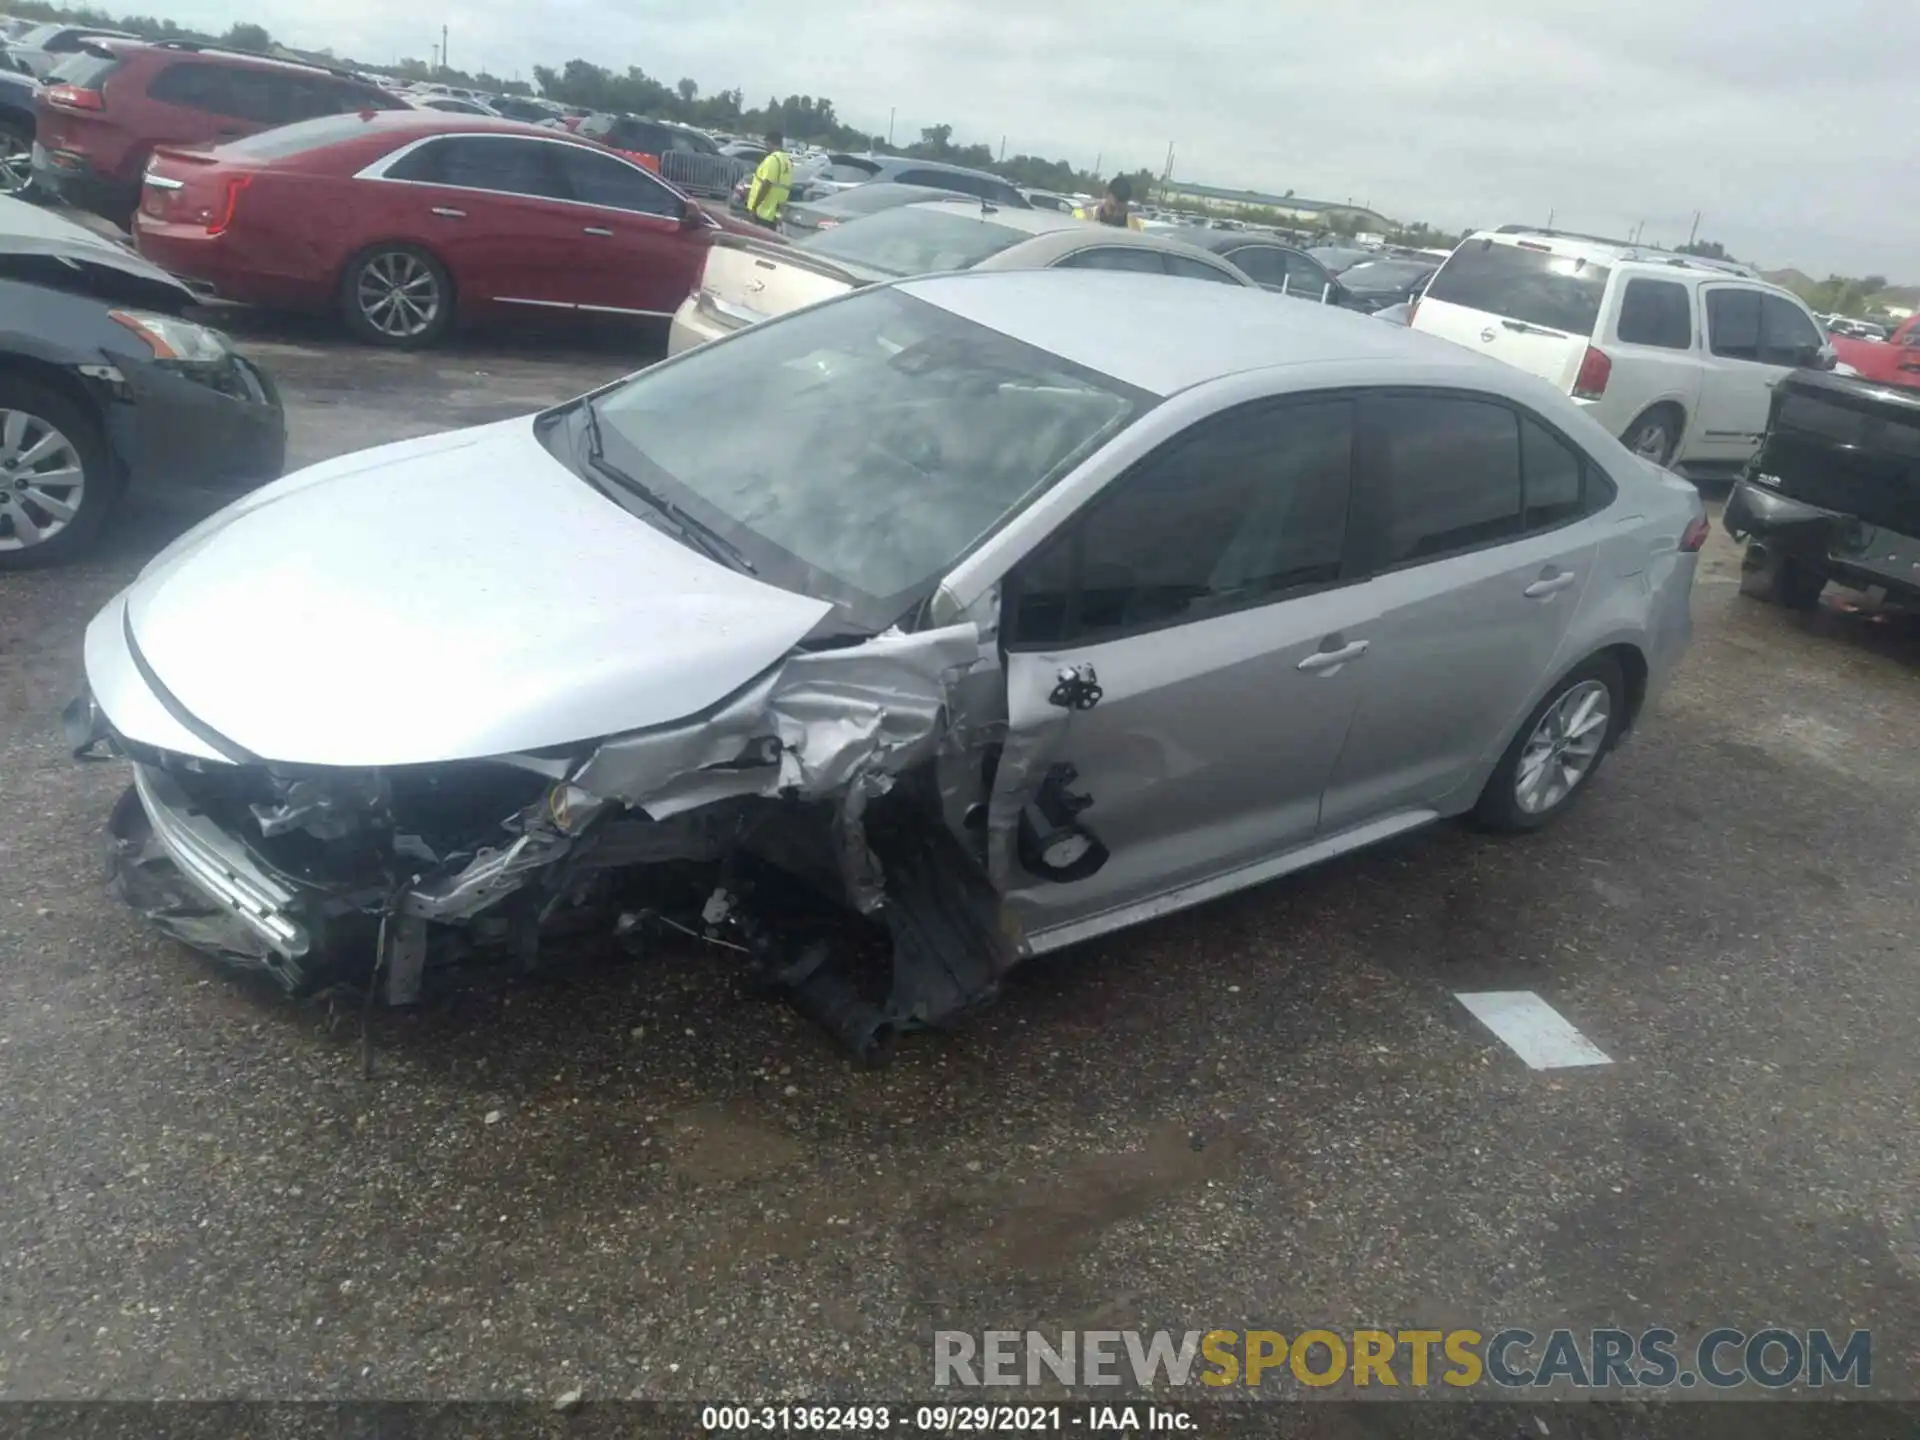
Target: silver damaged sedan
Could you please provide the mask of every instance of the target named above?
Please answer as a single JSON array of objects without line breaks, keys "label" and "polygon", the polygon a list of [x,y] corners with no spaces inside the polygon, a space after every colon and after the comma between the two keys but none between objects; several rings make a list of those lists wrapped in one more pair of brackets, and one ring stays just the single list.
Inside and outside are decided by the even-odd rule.
[{"label": "silver damaged sedan", "polygon": [[866,288],[746,330],[536,416],[357,453],[295,474],[232,505],[163,551],[89,626],[84,694],[66,716],[76,753],[125,755],[133,781],[108,825],[115,890],[178,938],[300,991],[349,984],[405,1004],[450,965],[532,966],[555,935],[602,931],[634,945],[685,931],[734,957],[869,1059],[903,1029],[947,1023],[990,995],[1016,961],[1209,899],[1453,815],[1520,832],[1562,816],[1667,680],[1684,648],[1704,508],[1692,487],[1628,453],[1564,397],[1518,371],[1358,315],[1161,275],[1040,271],[955,275]]}]

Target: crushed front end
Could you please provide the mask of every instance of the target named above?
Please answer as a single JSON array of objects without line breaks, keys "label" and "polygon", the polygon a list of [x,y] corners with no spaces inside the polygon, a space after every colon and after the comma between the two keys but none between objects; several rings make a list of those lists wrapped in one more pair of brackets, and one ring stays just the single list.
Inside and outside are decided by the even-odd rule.
[{"label": "crushed front end", "polygon": [[[980,776],[983,734],[955,722],[964,677],[983,661],[972,624],[915,635],[890,632],[850,646],[796,651],[716,708],[686,721],[533,753],[363,768],[301,766],[262,759],[197,724],[143,667],[130,630],[88,638],[91,692],[68,709],[67,727],[76,757],[130,760],[133,780],[108,823],[107,862],[112,890],[176,938],[230,964],[266,973],[294,995],[342,987],[398,1005],[417,1001],[438,974],[490,963],[527,971],[555,937],[599,933],[632,943],[677,930],[736,955],[865,1059],[878,1059],[899,1030],[945,1023],[992,994],[1020,947],[987,871],[981,813],[951,776]],[[970,811],[975,829],[949,821]]]}]

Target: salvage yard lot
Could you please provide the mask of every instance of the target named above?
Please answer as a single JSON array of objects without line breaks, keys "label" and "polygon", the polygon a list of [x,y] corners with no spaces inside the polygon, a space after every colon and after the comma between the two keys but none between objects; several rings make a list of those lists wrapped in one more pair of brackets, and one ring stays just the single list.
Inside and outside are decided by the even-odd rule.
[{"label": "salvage yard lot", "polygon": [[[94,847],[123,773],[68,761],[54,719],[77,685],[85,620],[188,517],[141,511],[86,565],[0,578],[0,1397],[411,1396],[906,1397],[930,1392],[932,1329],[1436,1327],[1872,1328],[1876,1395],[1920,1396],[1920,1179],[1911,1138],[1920,1110],[1912,871],[1920,777],[1912,749],[1920,631],[1832,609],[1806,620],[1737,597],[1735,547],[1716,531],[1695,593],[1696,644],[1673,688],[1566,821],[1536,839],[1488,839],[1451,826],[1034,964],[966,1031],[905,1041],[892,1069],[860,1072],[796,1013],[749,995],[724,955],[699,948],[574,958],[549,980],[487,987],[371,1023],[372,1080],[362,1079],[357,1005],[293,1004],[218,974],[104,895]],[[658,350],[632,336],[472,342],[420,357],[352,349],[320,327],[250,324],[241,334],[286,392],[295,465],[380,442],[522,413],[626,372]],[[1614,1061],[1604,1067],[1532,1072],[1453,997],[1486,990],[1537,991]],[[297,653],[232,657],[291,706],[315,683]]]}]

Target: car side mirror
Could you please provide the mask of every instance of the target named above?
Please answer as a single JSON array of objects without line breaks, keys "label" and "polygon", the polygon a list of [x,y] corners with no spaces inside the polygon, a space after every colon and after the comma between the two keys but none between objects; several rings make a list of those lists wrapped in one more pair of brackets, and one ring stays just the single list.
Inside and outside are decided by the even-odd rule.
[{"label": "car side mirror", "polygon": [[681,229],[698,229],[706,223],[706,214],[694,200],[687,200],[683,207],[680,218]]},{"label": "car side mirror", "polygon": [[1838,353],[1831,344],[1823,344],[1816,348],[1809,363],[1812,368],[1828,371],[1832,371],[1838,363]]}]

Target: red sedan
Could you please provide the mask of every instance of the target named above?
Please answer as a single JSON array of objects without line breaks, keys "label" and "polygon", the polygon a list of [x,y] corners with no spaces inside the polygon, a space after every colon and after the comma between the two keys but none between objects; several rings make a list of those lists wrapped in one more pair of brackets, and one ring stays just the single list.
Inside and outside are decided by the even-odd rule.
[{"label": "red sedan", "polygon": [[135,233],[140,252],[201,290],[226,299],[274,307],[341,311],[351,331],[371,343],[407,347],[432,343],[455,321],[540,310],[669,317],[695,286],[714,235],[723,229],[762,231],[729,216],[710,214],[657,176],[606,149],[553,128],[429,111],[341,114],[288,125],[207,150],[159,148],[145,174]]}]

